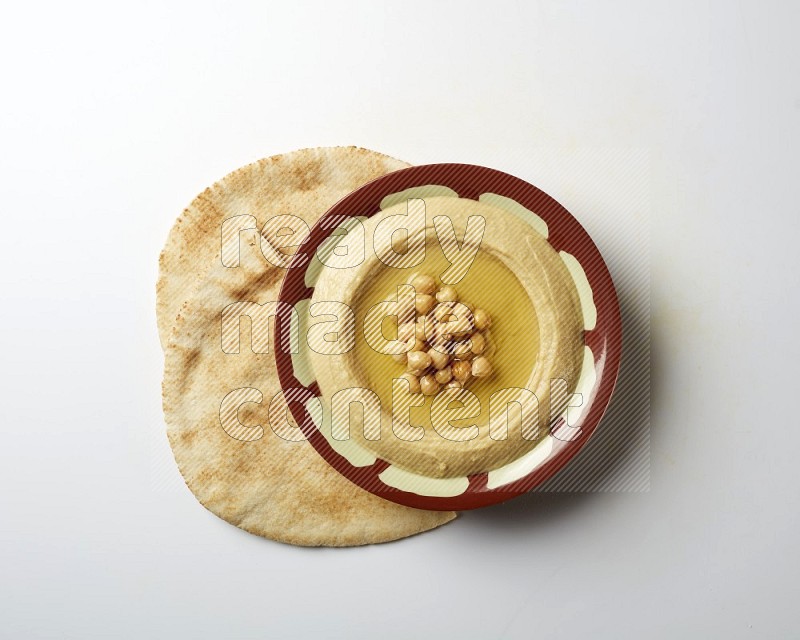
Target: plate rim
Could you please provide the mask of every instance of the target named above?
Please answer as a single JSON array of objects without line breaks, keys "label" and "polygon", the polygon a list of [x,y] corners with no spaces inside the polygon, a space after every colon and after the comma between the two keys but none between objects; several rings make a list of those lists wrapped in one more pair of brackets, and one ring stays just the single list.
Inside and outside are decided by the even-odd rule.
[{"label": "plate rim", "polygon": [[[544,191],[522,179],[499,170],[478,165],[457,163],[438,163],[408,167],[379,177],[359,187],[333,205],[312,227],[309,234],[293,256],[279,290],[277,315],[272,336],[281,391],[286,392],[288,409],[311,445],[336,471],[370,493],[401,505],[432,510],[467,510],[496,504],[531,491],[556,474],[572,460],[595,433],[612,397],[619,373],[622,351],[622,330],[618,296],[611,275],[599,249],[583,226],[566,208]],[[335,451],[314,423],[304,405],[310,397],[321,395],[316,380],[305,386],[295,378],[289,342],[291,311],[296,303],[312,296],[313,288],[305,286],[305,274],[311,258],[325,239],[346,219],[358,216],[370,217],[380,212],[380,202],[387,195],[425,185],[439,185],[451,188],[461,198],[477,200],[481,194],[490,193],[508,197],[542,218],[548,225],[548,241],[556,251],[565,251],[575,256],[589,281],[597,311],[597,326],[584,331],[584,345],[592,340],[595,367],[600,366],[589,407],[576,438],[555,448],[541,464],[528,474],[506,485],[490,490],[486,485],[487,471],[471,475],[467,489],[462,494],[450,497],[425,496],[390,487],[377,477],[391,464],[381,459],[367,467],[356,467]]]}]

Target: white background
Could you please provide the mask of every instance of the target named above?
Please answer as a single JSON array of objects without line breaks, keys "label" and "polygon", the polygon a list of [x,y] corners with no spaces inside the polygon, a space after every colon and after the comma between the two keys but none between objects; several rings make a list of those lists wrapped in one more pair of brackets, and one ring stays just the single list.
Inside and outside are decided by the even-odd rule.
[{"label": "white background", "polygon": [[[4,6],[0,30],[2,117],[0,122],[2,439],[0,454],[0,637],[268,637],[492,638],[789,637],[797,634],[798,422],[793,407],[798,356],[797,153],[800,129],[800,59],[793,2],[286,3],[15,3]],[[650,491],[533,495],[463,517],[438,531],[393,544],[345,550],[292,548],[250,536],[213,517],[195,502],[174,470],[156,462],[167,451],[160,408],[161,356],[153,313],[158,252],[175,217],[194,195],[223,174],[252,160],[299,147],[359,144],[417,163],[454,161],[484,164],[521,176],[548,191],[584,222],[612,262],[638,243],[625,231],[637,215],[649,215],[652,259],[652,446]],[[631,157],[648,159],[648,168],[645,200],[631,201],[624,174]],[[613,156],[621,160],[593,167],[591,158]]]}]

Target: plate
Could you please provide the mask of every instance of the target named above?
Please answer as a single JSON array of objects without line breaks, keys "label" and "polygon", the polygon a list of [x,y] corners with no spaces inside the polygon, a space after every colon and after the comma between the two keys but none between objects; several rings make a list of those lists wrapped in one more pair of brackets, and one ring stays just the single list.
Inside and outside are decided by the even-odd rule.
[{"label": "plate", "polygon": [[[411,507],[438,510],[466,510],[496,504],[535,489],[565,466],[592,437],[609,403],[618,376],[621,354],[621,322],[618,300],[611,276],[599,251],[584,228],[562,205],[538,188],[514,176],[482,166],[449,163],[418,166],[391,173],[361,187],[338,202],[318,222],[293,257],[281,289],[274,331],[274,343],[279,378],[291,415],[314,448],[337,471],[362,488],[382,498]],[[566,262],[578,290],[584,317],[584,365],[575,391],[580,401],[568,419],[564,413],[551,423],[550,431],[535,448],[502,467],[457,479],[436,479],[412,474],[376,457],[354,455],[323,429],[319,387],[303,363],[305,346],[298,338],[293,311],[312,297],[314,286],[307,286],[307,267],[326,240],[352,218],[373,216],[389,203],[404,199],[449,194],[498,206],[521,216],[536,233],[542,234]]]}]

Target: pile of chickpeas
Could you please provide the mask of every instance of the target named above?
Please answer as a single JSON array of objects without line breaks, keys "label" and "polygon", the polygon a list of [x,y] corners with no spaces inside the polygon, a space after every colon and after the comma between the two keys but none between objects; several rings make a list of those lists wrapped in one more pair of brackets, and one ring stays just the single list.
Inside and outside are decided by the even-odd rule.
[{"label": "pile of chickpeas", "polygon": [[493,349],[488,330],[492,322],[490,315],[484,310],[460,299],[454,286],[446,285],[438,287],[435,278],[427,274],[415,274],[409,282],[416,290],[414,319],[398,326],[398,336],[410,349],[406,352],[392,356],[397,362],[406,366],[406,372],[400,376],[409,382],[411,392],[431,396],[436,395],[442,388],[464,388],[472,378],[485,378],[492,374],[493,368],[490,358]]}]

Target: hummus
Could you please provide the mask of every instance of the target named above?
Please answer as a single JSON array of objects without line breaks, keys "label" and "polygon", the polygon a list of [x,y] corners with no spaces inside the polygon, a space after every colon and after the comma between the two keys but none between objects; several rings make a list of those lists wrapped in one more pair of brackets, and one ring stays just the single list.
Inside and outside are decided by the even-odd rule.
[{"label": "hummus", "polygon": [[[365,389],[376,394],[379,404],[367,398],[349,405],[349,438],[377,457],[407,471],[434,478],[455,478],[498,468],[532,450],[548,432],[552,421],[566,411],[581,371],[584,349],[584,322],[577,288],[563,260],[542,235],[515,215],[502,208],[467,199],[440,196],[423,198],[424,224],[407,234],[406,259],[391,263],[385,256],[400,253],[405,238],[383,223],[388,217],[411,214],[411,201],[394,204],[359,225],[358,234],[367,243],[355,266],[321,267],[311,303],[341,302],[353,309],[355,324],[355,344],[340,354],[311,346],[309,358],[326,410],[331,411],[331,399],[342,390]],[[365,339],[364,322],[369,310],[382,300],[397,299],[397,288],[417,272],[429,273],[456,287],[463,298],[488,311],[494,320],[491,330],[495,375],[467,387],[470,397],[453,394],[422,398],[398,392],[396,380],[406,370],[389,356],[378,352]],[[441,223],[449,218],[459,244],[447,243]],[[384,339],[395,339],[391,320],[381,325]],[[468,225],[482,219],[486,227],[478,238]],[[399,403],[403,420],[392,416]],[[453,250],[462,251],[455,261]],[[424,257],[417,261],[420,247]],[[347,398],[358,401],[357,393]],[[340,256],[348,251],[333,251]]]}]

